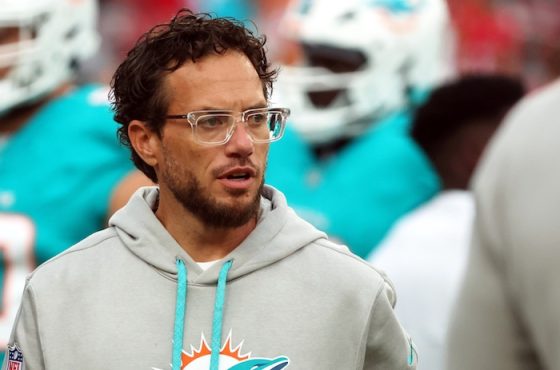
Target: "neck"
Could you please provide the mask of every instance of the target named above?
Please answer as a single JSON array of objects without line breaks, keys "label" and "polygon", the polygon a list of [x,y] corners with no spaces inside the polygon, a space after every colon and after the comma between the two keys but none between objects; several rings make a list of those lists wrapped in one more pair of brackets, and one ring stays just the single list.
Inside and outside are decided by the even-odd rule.
[{"label": "neck", "polygon": [[454,174],[451,170],[450,172],[444,175],[440,175],[442,190],[467,190],[468,186],[468,178],[465,174],[460,171],[456,171]]},{"label": "neck", "polygon": [[4,134],[9,135],[16,132],[28,122],[46,102],[42,100],[41,102],[28,106],[20,107],[15,109],[11,111],[1,118],[2,122],[0,126],[0,134]]},{"label": "neck", "polygon": [[51,100],[65,93],[71,88],[71,84],[64,84],[40,100],[29,105],[25,105],[14,109],[1,118],[2,122],[0,125],[0,134],[11,134],[17,131],[22,127],[46,104]]},{"label": "neck", "polygon": [[160,189],[160,196],[158,208],[156,212],[156,216],[172,236],[178,243],[189,255],[195,262],[204,262],[217,260],[223,258],[236,248],[255,228],[257,221],[256,217],[240,227],[230,228],[218,228],[207,225],[177,202],[170,193]]}]

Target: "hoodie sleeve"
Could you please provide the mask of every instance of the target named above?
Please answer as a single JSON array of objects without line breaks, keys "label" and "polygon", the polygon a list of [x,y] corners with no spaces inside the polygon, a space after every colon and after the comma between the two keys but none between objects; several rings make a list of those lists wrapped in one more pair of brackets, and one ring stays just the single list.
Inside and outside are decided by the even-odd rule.
[{"label": "hoodie sleeve", "polygon": [[394,310],[396,299],[393,287],[386,279],[374,301],[370,315],[369,324],[365,335],[367,336],[366,340],[365,358],[363,366],[363,370],[401,370],[416,369],[417,363],[417,355],[416,350],[410,337],[403,328],[396,317]]},{"label": "hoodie sleeve", "polygon": [[22,368],[26,370],[42,370],[46,369],[44,363],[35,306],[35,302],[33,290],[27,281],[23,296],[22,302],[13,327],[6,354],[2,370],[12,369],[8,365],[10,358],[10,352],[17,351],[19,358],[23,360]]},{"label": "hoodie sleeve", "polygon": [[454,310],[447,339],[448,352],[446,369],[455,370],[487,369],[498,370],[557,369],[560,362],[560,321],[557,316],[560,309],[559,271],[558,264],[560,257],[560,231],[558,219],[558,190],[560,186],[560,173],[558,169],[560,126],[557,118],[560,113],[560,80],[546,88],[529,95],[510,112],[479,165],[473,182],[477,208],[468,263],[463,282]]}]

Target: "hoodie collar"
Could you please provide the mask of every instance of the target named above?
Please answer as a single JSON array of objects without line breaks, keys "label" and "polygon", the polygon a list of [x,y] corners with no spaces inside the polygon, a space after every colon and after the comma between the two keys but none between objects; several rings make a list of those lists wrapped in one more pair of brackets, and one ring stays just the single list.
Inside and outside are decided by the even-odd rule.
[{"label": "hoodie collar", "polygon": [[298,217],[292,209],[288,207],[284,195],[272,187],[265,185],[262,192],[260,217],[255,228],[243,242],[227,256],[207,270],[202,270],[168,232],[153,213],[159,197],[159,189],[155,187],[144,187],[137,190],[128,203],[110,219],[109,225],[114,228],[124,245],[136,256],[163,273],[173,278],[177,277],[176,258],[184,261],[189,272],[188,283],[216,284],[223,261],[234,260],[233,265],[228,275],[228,280],[250,273],[274,263],[288,256],[317,239],[326,238],[325,234]]}]

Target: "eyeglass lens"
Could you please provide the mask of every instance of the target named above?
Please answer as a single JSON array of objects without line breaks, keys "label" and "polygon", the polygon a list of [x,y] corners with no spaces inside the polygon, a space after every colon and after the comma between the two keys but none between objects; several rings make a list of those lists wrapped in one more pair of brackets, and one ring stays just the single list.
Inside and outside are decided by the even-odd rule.
[{"label": "eyeglass lens", "polygon": [[[199,140],[208,143],[218,143],[224,141],[230,133],[235,123],[236,118],[232,115],[226,114],[206,114],[198,118],[196,124],[196,135]],[[282,114],[279,112],[258,112],[247,114],[245,118],[245,122],[252,139],[258,142],[267,142],[276,139],[282,132],[281,128]]]}]

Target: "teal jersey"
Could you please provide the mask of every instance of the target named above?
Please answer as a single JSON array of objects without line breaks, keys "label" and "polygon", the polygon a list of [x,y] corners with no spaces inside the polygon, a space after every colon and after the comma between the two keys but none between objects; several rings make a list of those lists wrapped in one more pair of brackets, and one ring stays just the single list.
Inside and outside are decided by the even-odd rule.
[{"label": "teal jersey", "polygon": [[397,219],[434,195],[440,188],[439,179],[428,159],[409,135],[410,117],[407,113],[398,113],[387,118],[371,127],[368,131],[353,140],[334,155],[320,162],[313,153],[309,144],[303,140],[287,124],[285,136],[278,142],[271,144],[268,169],[266,175],[266,182],[284,192],[288,201],[298,214],[319,228],[327,232],[331,238],[347,244],[352,251],[362,257],[367,256],[381,240]]},{"label": "teal jersey", "polygon": [[113,121],[111,109],[107,101],[107,89],[89,84],[47,104],[19,130],[0,145],[0,262],[1,293],[0,342],[3,347],[7,344],[12,324],[19,305],[26,275],[36,266],[104,226],[112,191],[116,184],[133,168],[127,149],[119,144],[116,134],[117,124]]},{"label": "teal jersey", "polygon": [[208,12],[221,17],[231,17],[243,21],[247,21],[255,17],[255,6],[251,0],[205,0],[200,2],[199,10],[203,12]]}]

